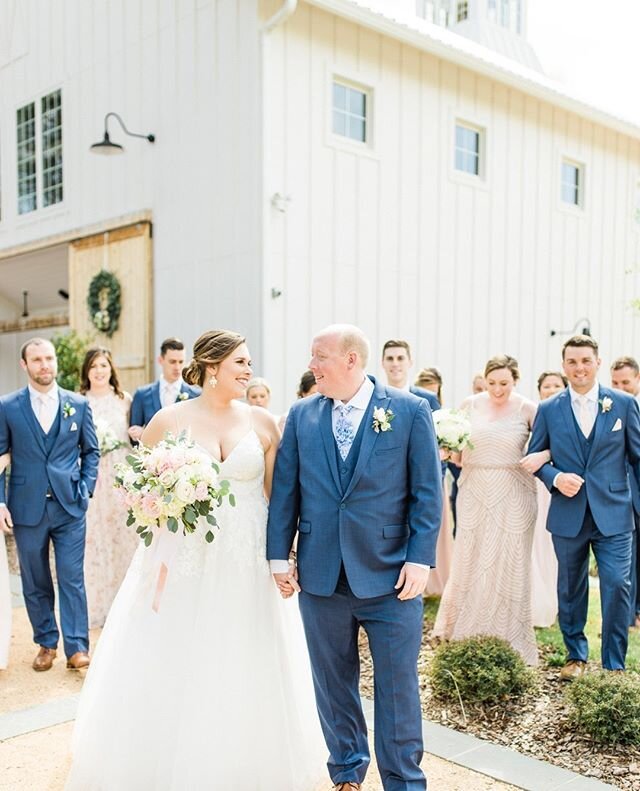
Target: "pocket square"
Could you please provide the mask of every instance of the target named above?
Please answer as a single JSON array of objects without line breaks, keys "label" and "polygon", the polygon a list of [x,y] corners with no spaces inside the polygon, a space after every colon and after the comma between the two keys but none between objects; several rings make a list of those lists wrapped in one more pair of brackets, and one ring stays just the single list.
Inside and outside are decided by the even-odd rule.
[{"label": "pocket square", "polygon": [[71,423],[70,430],[72,432],[79,430],[78,429],[78,427],[75,421]]},{"label": "pocket square", "polygon": [[618,431],[622,429],[622,422],[620,418],[618,418],[615,423],[612,429],[612,432]]}]

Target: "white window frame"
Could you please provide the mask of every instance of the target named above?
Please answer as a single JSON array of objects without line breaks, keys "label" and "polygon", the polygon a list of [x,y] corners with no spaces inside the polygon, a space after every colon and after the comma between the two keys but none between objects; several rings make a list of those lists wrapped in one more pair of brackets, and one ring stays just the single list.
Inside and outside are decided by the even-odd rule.
[{"label": "white window frame", "polygon": [[[39,210],[40,204],[38,199],[39,195],[38,174],[38,142],[37,101],[29,101],[16,108],[14,119],[15,126],[16,188],[16,213],[18,217],[25,217]],[[20,160],[18,154],[18,147],[21,143],[18,138],[19,123],[18,119],[19,113],[29,107],[33,107],[33,136],[34,146],[32,159],[34,163],[34,172],[33,176],[29,176],[22,181],[34,179],[34,191],[29,193],[30,196],[35,196],[35,206],[28,211],[20,212],[20,204],[22,197],[20,191],[21,177],[20,179],[19,167],[27,160]]]},{"label": "white window frame", "polygon": [[[64,128],[66,115],[65,108],[65,92],[62,85],[56,85],[20,102],[14,107],[13,122],[14,135],[13,139],[16,167],[14,174],[15,199],[14,208],[16,221],[19,225],[26,224],[47,215],[54,214],[66,208],[65,172],[67,159],[65,151],[66,139]],[[62,201],[44,207],[42,120],[42,99],[58,91],[61,93],[62,131]],[[18,190],[17,149],[17,112],[22,108],[33,103],[35,107],[35,147],[36,169],[36,209],[20,214],[18,210],[19,197]]]},{"label": "white window frame", "polygon": [[[562,208],[571,212],[577,212],[582,213],[585,208],[585,201],[586,169],[585,163],[574,157],[563,155],[560,159],[560,164],[557,172],[559,177],[556,183],[558,190],[558,199]],[[577,202],[569,202],[564,199],[563,194],[563,175],[564,165],[568,165],[576,169],[578,175],[577,194]]]},{"label": "white window frame", "polygon": [[[487,129],[485,124],[478,123],[456,114],[451,125],[451,135],[449,143],[450,153],[451,171],[455,179],[474,184],[485,184],[487,179]],[[457,135],[457,127],[461,127],[472,131],[478,135],[478,173],[474,174],[466,170],[461,170],[456,167]]]},{"label": "white window frame", "polygon": [[[366,82],[346,75],[343,71],[328,67],[326,82],[327,89],[325,103],[326,112],[325,127],[325,144],[330,147],[377,158],[376,141],[376,119],[378,107],[377,100],[379,93],[375,82],[364,75]],[[365,143],[333,132],[333,86],[335,82],[366,94]]]}]

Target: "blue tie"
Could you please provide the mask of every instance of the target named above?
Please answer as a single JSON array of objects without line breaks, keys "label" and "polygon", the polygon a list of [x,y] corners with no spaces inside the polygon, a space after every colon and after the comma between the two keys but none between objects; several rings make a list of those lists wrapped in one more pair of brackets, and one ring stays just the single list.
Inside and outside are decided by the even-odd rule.
[{"label": "blue tie", "polygon": [[349,415],[353,408],[352,406],[340,406],[338,418],[335,425],[335,437],[339,452],[343,462],[348,455],[354,439],[355,435],[354,427],[349,418]]}]

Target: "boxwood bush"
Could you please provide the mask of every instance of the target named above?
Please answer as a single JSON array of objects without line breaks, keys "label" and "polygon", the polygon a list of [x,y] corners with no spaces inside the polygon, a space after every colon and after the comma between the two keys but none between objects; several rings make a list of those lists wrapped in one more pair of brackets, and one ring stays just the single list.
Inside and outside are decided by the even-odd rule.
[{"label": "boxwood bush", "polygon": [[570,705],[570,719],[576,727],[597,741],[605,743],[640,744],[640,678],[634,673],[619,673],[607,671],[600,671],[584,675],[572,682],[567,691],[567,695]]}]

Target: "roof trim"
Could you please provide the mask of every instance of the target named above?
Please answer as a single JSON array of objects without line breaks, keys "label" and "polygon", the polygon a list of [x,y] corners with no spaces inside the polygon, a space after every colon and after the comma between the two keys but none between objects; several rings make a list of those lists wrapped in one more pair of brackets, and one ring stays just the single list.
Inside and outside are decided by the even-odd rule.
[{"label": "roof trim", "polygon": [[502,83],[541,100],[635,139],[640,139],[640,125],[616,116],[589,103],[578,96],[567,91],[558,83],[541,74],[464,37],[426,21],[406,15],[398,18],[363,5],[357,0],[304,0],[309,4],[390,37]]}]

